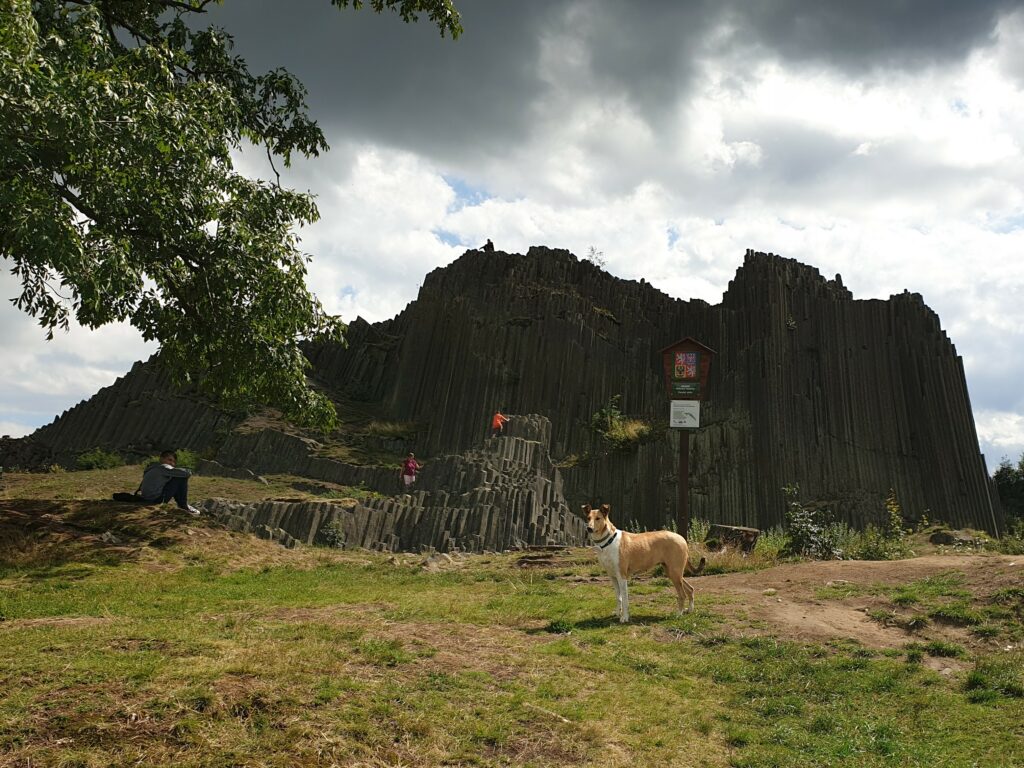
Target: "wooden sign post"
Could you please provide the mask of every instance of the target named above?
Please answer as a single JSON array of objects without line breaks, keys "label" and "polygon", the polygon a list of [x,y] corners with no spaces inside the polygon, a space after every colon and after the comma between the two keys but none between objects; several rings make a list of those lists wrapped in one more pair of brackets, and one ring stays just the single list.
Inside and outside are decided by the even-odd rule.
[{"label": "wooden sign post", "polygon": [[661,351],[667,396],[670,402],[670,427],[679,432],[679,457],[678,496],[676,522],[678,532],[685,537],[688,533],[690,520],[688,504],[689,482],[689,445],[690,431],[698,428],[700,424],[700,402],[707,392],[708,374],[714,350],[688,336]]}]

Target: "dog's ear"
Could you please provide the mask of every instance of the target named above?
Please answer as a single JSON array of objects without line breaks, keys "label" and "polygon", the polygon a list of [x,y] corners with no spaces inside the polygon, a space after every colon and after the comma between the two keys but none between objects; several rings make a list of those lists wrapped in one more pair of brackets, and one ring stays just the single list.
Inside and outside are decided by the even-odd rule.
[{"label": "dog's ear", "polygon": [[589,513],[591,509],[589,503],[586,503],[582,505],[581,504],[581,509],[584,515],[590,514]]},{"label": "dog's ear", "polygon": [[607,516],[610,512],[610,505],[608,504],[602,504],[600,509],[603,514]]}]

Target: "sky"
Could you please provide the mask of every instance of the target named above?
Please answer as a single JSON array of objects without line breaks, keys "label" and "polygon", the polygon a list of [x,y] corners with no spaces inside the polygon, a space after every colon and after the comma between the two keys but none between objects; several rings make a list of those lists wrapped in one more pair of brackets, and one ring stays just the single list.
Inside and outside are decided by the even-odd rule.
[{"label": "sky", "polygon": [[[568,249],[582,257],[594,249],[614,276],[646,280],[673,297],[718,303],[748,248],[798,259],[830,278],[839,273],[856,299],[883,298],[907,290],[922,294],[963,358],[982,451],[992,471],[1004,456],[1016,461],[1024,452],[1024,75],[1024,0],[862,0],[633,0],[456,0],[466,32],[454,42],[426,21],[405,25],[396,15],[334,9],[327,0],[226,0],[208,19],[229,32],[254,72],[284,66],[306,84],[310,109],[333,149],[317,160],[296,162],[282,180],[316,195],[322,219],[301,231],[303,249],[313,256],[308,281],[327,309],[347,319],[386,320],[414,299],[425,274],[489,239],[503,252],[525,252],[532,244]],[[4,301],[0,311],[0,434],[25,435],[112,381],[154,351],[128,326],[73,330],[46,343],[44,331]],[[240,153],[237,164],[252,176],[273,177],[258,153]],[[0,295],[16,296],[14,277],[2,270]]]}]

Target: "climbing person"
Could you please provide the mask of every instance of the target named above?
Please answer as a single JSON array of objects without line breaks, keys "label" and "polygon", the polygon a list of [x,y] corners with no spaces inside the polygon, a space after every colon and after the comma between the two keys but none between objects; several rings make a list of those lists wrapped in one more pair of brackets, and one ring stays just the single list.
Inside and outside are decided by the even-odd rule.
[{"label": "climbing person", "polygon": [[416,477],[416,473],[424,466],[415,459],[414,453],[410,452],[406,458],[402,463],[399,475],[400,484],[405,488],[409,488],[415,483]]},{"label": "climbing person", "polygon": [[502,414],[500,410],[495,412],[492,418],[491,423],[490,437],[493,438],[503,433],[503,427],[506,422],[509,421],[509,417]]},{"label": "climbing person", "polygon": [[488,238],[485,244],[482,248],[483,252],[493,253],[495,249],[492,241]]},{"label": "climbing person", "polygon": [[143,478],[137,493],[141,500],[149,504],[163,503],[173,499],[179,508],[195,516],[200,516],[200,510],[188,504],[188,481],[193,472],[189,469],[177,467],[177,453],[166,449],[160,454],[159,461],[151,464],[144,471]]}]

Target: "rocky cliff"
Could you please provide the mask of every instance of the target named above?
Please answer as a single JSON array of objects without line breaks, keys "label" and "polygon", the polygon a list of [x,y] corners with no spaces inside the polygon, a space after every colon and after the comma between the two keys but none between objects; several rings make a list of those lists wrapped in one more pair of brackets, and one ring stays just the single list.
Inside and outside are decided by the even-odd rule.
[{"label": "rocky cliff", "polygon": [[717,350],[700,430],[691,437],[691,515],[716,522],[767,527],[782,522],[784,484],[799,483],[804,500],[826,506],[856,526],[881,519],[888,490],[894,489],[907,514],[992,529],[1000,523],[991,505],[961,361],[935,316],[917,294],[904,293],[885,300],[855,301],[840,279],[827,280],[811,267],[774,255],[749,252],[719,305],[673,299],[644,283],[620,280],[564,251],[534,248],[525,256],[471,251],[453,264],[428,275],[417,300],[395,319],[374,326],[356,324],[351,347],[313,350],[319,376],[345,383],[353,395],[380,402],[399,418],[423,423],[422,449],[434,451],[466,444],[482,431],[493,408],[536,411],[551,417],[553,454],[558,457],[589,455],[587,460],[563,471],[571,501],[610,501],[623,517],[653,528],[672,516],[675,496],[676,440],[669,434],[628,451],[606,453],[588,427],[591,415],[618,394],[624,411],[661,426],[668,421],[657,350],[687,335]]},{"label": "rocky cliff", "polygon": [[[494,409],[549,418],[551,454],[564,464],[565,495],[572,508],[582,501],[612,503],[617,519],[657,528],[673,516],[677,441],[667,429],[668,409],[662,387],[658,350],[687,335],[716,350],[700,429],[690,438],[691,515],[715,522],[764,528],[782,522],[784,485],[798,482],[804,501],[825,505],[856,526],[879,520],[891,487],[908,514],[991,530],[1000,526],[1000,512],[989,503],[987,474],[980,455],[961,361],[934,314],[916,294],[904,293],[885,300],[856,301],[838,278],[826,280],[813,268],[770,254],[749,252],[719,304],[672,299],[645,283],[618,279],[567,252],[534,247],[525,255],[469,251],[454,263],[427,275],[418,298],[394,319],[373,325],[357,320],[350,326],[350,345],[310,348],[315,378],[350,401],[359,401],[392,419],[416,424],[415,448],[420,455],[456,454],[480,443]],[[310,438],[278,431],[231,430],[238,422],[190,397],[183,407],[146,366],[32,436],[59,453],[72,447],[137,445],[142,433],[147,443],[209,448],[222,463],[318,476],[324,457]],[[590,428],[591,416],[618,394],[622,411],[655,426],[650,439],[613,451]],[[372,487],[384,482],[384,470],[332,468]],[[174,407],[177,419],[138,396],[145,391],[162,408]]]},{"label": "rocky cliff", "polygon": [[[362,500],[295,502],[275,501],[247,504],[223,500],[203,501],[204,511],[237,530],[257,533],[289,544],[294,541],[396,551],[496,551],[532,545],[584,545],[587,527],[581,517],[570,512],[562,494],[561,477],[548,456],[549,421],[541,416],[521,416],[505,435],[484,441],[478,447],[459,455],[444,455],[426,464],[411,491],[391,498],[367,498]],[[309,477],[352,483],[351,467],[326,458],[305,466]],[[358,480],[394,491],[397,472],[390,470],[366,470]],[[268,466],[258,453],[249,453],[246,459],[255,466]]]}]

